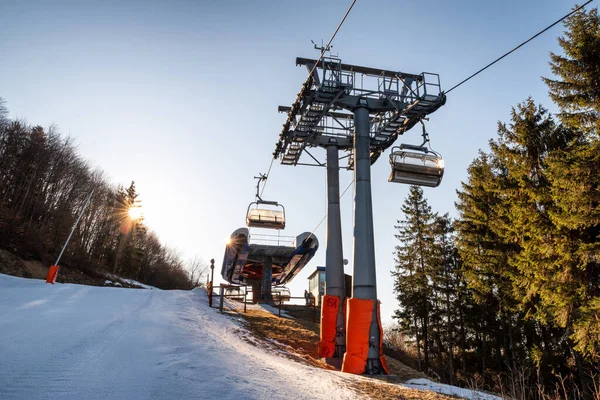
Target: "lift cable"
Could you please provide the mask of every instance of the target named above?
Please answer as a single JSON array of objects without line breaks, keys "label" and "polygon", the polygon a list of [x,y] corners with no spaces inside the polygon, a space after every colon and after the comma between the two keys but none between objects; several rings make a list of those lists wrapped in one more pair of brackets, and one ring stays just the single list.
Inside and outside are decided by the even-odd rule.
[{"label": "lift cable", "polygon": [[314,71],[328,49],[330,49],[330,46],[335,37],[355,4],[357,0],[353,0],[353,1],[349,7],[341,21],[338,25],[335,31],[329,41],[321,50],[321,54],[314,65],[309,73],[305,83],[310,80]]},{"label": "lift cable", "polygon": [[272,158],[271,161],[268,171],[265,177],[263,186],[261,191],[260,192],[260,197],[262,198],[263,193],[266,185],[268,181],[268,177],[269,177],[274,160],[274,158]]},{"label": "lift cable", "polygon": [[[321,54],[309,73],[308,76],[303,85],[307,85],[311,78],[314,71],[324,56],[326,52],[330,47],[331,44],[347,17],[355,4],[357,0],[353,0],[336,29],[329,41],[321,50]],[[261,194],[260,192],[261,197],[267,182],[273,164],[274,158],[272,158],[270,166],[266,176],[265,182],[262,189]]]},{"label": "lift cable", "polygon": [[[318,229],[325,220],[327,216],[327,213],[312,231],[310,235],[307,237],[309,238],[312,236],[314,236],[315,231]],[[342,193],[339,198],[341,200],[342,198],[351,186],[354,184],[355,180],[354,177],[352,180],[346,188]]]},{"label": "lift cable", "polygon": [[[447,91],[445,92],[446,94],[458,87],[504,58],[542,34],[567,18],[580,10],[593,1],[594,0],[589,0],[586,2],[544,29],[511,50],[487,65],[457,84]],[[322,58],[326,50],[337,33],[356,1],[354,0],[345,15],[328,44],[323,49],[321,55],[309,74],[308,80],[312,75],[312,73]],[[326,214],[313,230],[309,237],[314,236],[314,232],[318,229],[325,220],[327,216]],[[354,182],[354,178],[341,195],[340,200]]]},{"label": "lift cable", "polygon": [[485,70],[491,66],[504,58],[526,44],[548,30],[564,20],[565,19],[583,8],[594,0],[588,0],[587,2],[573,10],[573,11],[566,15],[547,27],[511,50],[487,65],[476,72],[459,83],[452,87],[452,88],[445,92],[446,94],[450,92],[461,85]]}]

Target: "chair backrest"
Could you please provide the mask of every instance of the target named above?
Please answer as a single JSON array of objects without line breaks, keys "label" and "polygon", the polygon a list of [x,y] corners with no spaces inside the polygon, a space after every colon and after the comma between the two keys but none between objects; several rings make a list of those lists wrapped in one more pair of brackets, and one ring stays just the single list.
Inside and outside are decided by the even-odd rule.
[{"label": "chair backrest", "polygon": [[444,171],[444,163],[442,157],[435,153],[431,152],[422,152],[415,150],[393,150],[390,156],[391,173],[388,181],[392,182],[431,187],[437,187],[441,183]]},{"label": "chair backrest", "polygon": [[285,214],[283,210],[260,208],[260,204],[258,204],[253,208],[248,209],[246,221],[248,227],[255,227],[273,229],[285,229]]}]

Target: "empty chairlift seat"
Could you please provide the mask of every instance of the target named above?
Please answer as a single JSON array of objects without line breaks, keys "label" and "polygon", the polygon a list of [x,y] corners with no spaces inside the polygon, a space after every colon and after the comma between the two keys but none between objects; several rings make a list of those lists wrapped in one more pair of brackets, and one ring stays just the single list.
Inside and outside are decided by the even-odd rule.
[{"label": "empty chairlift seat", "polygon": [[425,147],[403,144],[398,147],[393,147],[390,156],[391,173],[388,181],[413,185],[432,187],[437,187],[441,183],[444,171],[444,162],[441,156],[435,152]]},{"label": "empty chairlift seat", "polygon": [[272,229],[281,230],[285,228],[285,211],[284,207],[276,202],[262,201],[258,201],[250,204],[249,209],[248,207],[246,222],[248,227],[252,227]]},{"label": "empty chairlift seat", "polygon": [[290,289],[284,286],[275,286],[273,287],[272,288],[272,292],[273,298],[277,301],[285,302],[290,301],[291,297],[291,294]]}]

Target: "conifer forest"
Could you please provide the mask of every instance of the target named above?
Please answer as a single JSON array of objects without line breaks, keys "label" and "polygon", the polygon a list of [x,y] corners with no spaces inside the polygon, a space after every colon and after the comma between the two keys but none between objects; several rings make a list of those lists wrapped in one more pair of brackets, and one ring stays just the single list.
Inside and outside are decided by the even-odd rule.
[{"label": "conifer forest", "polygon": [[413,346],[419,370],[438,376],[444,382],[483,387],[517,398],[598,398],[600,349],[600,18],[596,8],[588,12],[577,13],[565,21],[565,34],[558,39],[563,54],[550,53],[550,65],[554,76],[542,78],[559,113],[553,114],[531,97],[513,106],[510,121],[498,123],[497,134],[470,164],[467,178],[458,192],[456,219],[433,212],[421,188],[413,186],[403,204],[401,216],[396,227],[395,292],[400,305],[395,314],[399,333]]}]

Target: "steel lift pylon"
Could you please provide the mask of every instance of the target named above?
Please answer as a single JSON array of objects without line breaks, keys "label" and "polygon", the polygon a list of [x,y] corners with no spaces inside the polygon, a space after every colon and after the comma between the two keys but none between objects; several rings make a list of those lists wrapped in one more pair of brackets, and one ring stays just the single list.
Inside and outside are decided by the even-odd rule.
[{"label": "steel lift pylon", "polygon": [[[446,97],[441,90],[439,75],[431,73],[414,74],[345,64],[337,57],[328,56],[318,60],[297,57],[296,64],[307,68],[310,73],[291,107],[280,106],[278,111],[288,113],[272,156],[283,164],[292,166],[303,165],[326,167],[328,212],[327,216],[326,295],[339,296],[340,302],[336,323],[335,353],[326,359],[328,363],[339,368],[343,362],[346,349],[346,321],[352,320],[350,309],[347,320],[342,307],[345,295],[339,192],[339,160],[347,159],[345,168],[354,171],[354,230],[352,299],[371,300],[378,305],[376,279],[370,167],[386,149],[393,145],[398,137],[445,104]],[[369,334],[369,349],[364,371],[354,373],[377,374],[385,373],[381,360],[381,331],[377,305],[373,310]],[[310,152],[317,147],[326,148],[326,161],[322,162]],[[304,153],[310,158],[309,162],[300,162]],[[403,158],[389,157],[400,164]],[[339,151],[345,152],[345,156],[339,157]]]}]

